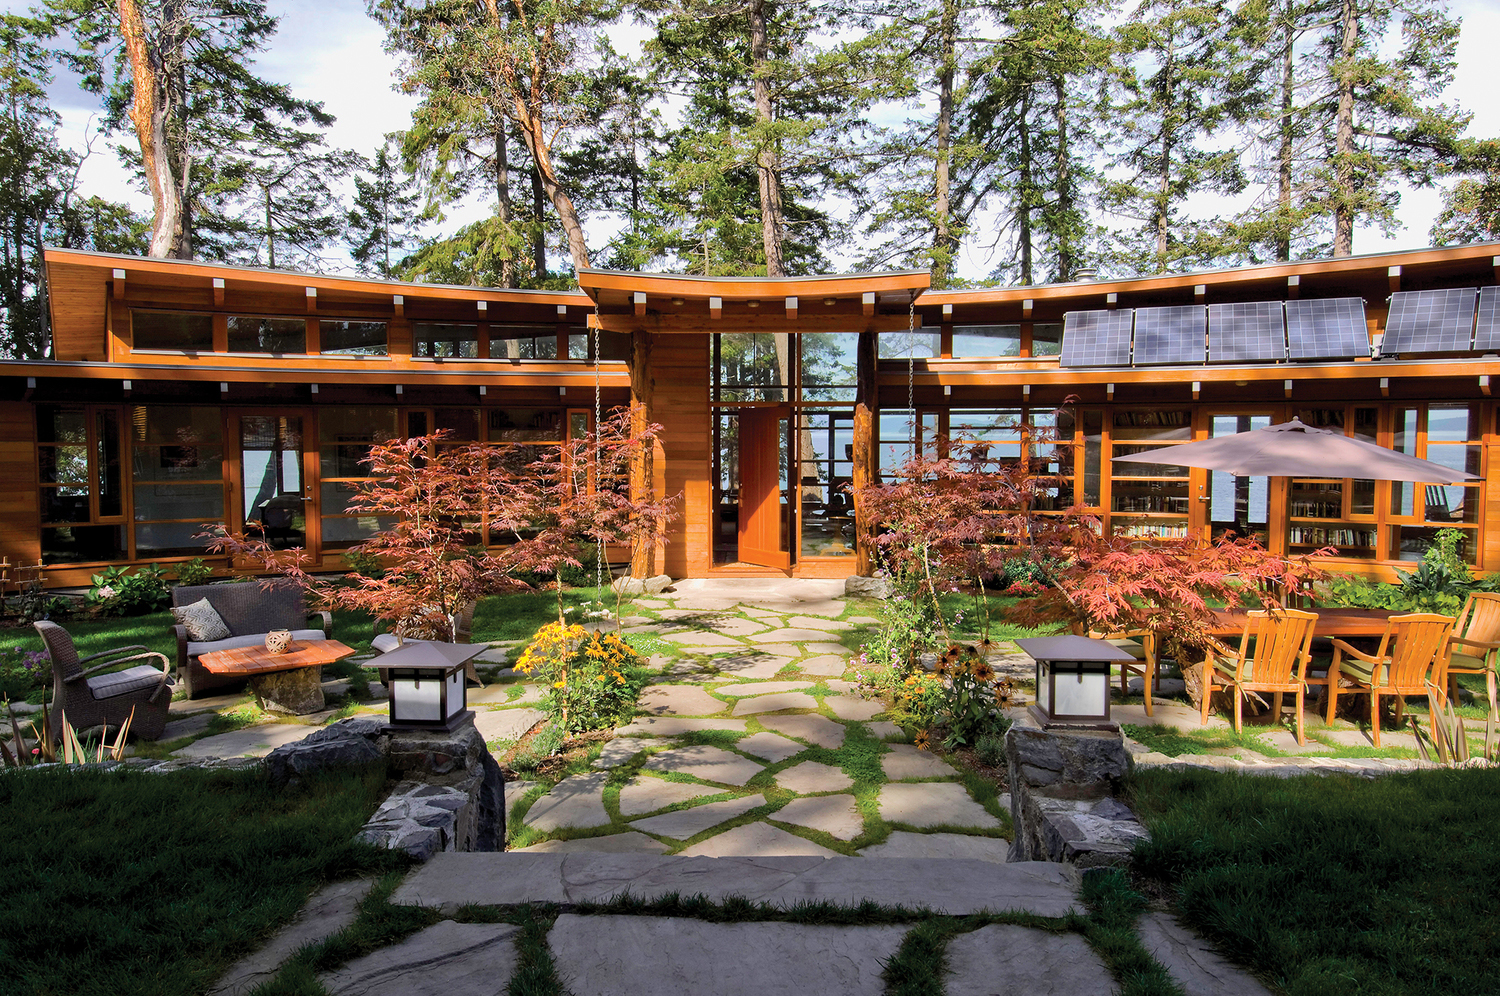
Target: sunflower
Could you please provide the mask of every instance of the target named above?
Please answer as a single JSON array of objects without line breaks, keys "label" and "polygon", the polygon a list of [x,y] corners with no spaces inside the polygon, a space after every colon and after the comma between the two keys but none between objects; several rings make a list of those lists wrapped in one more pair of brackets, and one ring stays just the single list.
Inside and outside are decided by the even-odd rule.
[{"label": "sunflower", "polygon": [[981,683],[987,683],[993,680],[995,676],[994,670],[986,660],[982,659],[978,659],[971,664],[970,672],[975,679]]},{"label": "sunflower", "polygon": [[914,746],[920,750],[929,750],[929,736],[927,730],[919,730],[914,737]]}]

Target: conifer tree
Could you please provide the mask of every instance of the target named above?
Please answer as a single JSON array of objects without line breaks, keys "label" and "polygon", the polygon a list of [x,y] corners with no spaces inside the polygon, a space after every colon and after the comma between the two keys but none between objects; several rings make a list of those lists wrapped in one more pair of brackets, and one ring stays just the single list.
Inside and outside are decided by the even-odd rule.
[{"label": "conifer tree", "polygon": [[414,233],[418,199],[411,180],[402,173],[398,162],[393,161],[390,139],[376,150],[374,158],[364,164],[367,168],[354,175],[355,194],[352,206],[346,216],[350,255],[362,273],[386,279],[395,278],[400,258],[417,243]]}]

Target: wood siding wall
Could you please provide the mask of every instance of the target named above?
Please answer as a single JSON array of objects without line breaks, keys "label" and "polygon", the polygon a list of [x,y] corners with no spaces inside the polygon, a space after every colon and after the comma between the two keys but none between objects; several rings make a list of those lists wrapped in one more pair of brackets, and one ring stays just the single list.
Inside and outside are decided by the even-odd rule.
[{"label": "wood siding wall", "polygon": [[712,566],[710,451],[711,439],[709,415],[709,337],[705,335],[676,335],[655,338],[649,355],[653,420],[662,426],[659,458],[653,462],[658,494],[681,494],[680,515],[672,529],[665,553],[664,572],[674,577],[703,577]]},{"label": "wood siding wall", "polygon": [[7,483],[0,493],[0,555],[8,558],[11,564],[39,562],[40,556],[40,527],[34,406],[25,402],[0,402],[0,479]]}]

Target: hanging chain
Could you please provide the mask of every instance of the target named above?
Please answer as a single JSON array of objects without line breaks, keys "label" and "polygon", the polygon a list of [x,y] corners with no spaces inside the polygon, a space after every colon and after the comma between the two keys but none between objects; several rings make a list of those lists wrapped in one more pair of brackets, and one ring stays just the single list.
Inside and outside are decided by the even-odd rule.
[{"label": "hanging chain", "polygon": [[[594,485],[596,489],[602,487],[601,472],[601,453],[600,436],[602,424],[602,392],[599,347],[599,333],[600,329],[599,308],[596,301],[595,312],[595,321],[591,330],[595,388],[594,396],[594,451],[593,460],[595,481]],[[602,591],[604,572],[605,544],[602,536],[598,536],[596,543],[596,599],[603,605]]]},{"label": "hanging chain", "polygon": [[915,296],[913,296],[909,305],[908,343],[908,406],[911,416],[911,454],[914,459],[917,455],[918,437],[918,417],[914,402],[914,355],[916,346],[915,339]]}]

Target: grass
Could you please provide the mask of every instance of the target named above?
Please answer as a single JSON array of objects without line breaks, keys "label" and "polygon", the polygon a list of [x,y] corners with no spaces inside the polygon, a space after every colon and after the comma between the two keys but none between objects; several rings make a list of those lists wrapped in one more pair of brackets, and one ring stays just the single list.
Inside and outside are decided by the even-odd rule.
[{"label": "grass", "polygon": [[1185,920],[1289,996],[1317,996],[1357,992],[1365,996],[1495,992],[1494,967],[1500,957],[1500,867],[1494,860],[1493,833],[1500,820],[1500,770],[1428,771],[1369,780],[1333,776],[1275,779],[1155,770],[1135,773],[1129,801],[1153,835],[1136,849],[1136,871],[1168,892]]},{"label": "grass", "polygon": [[1271,756],[1283,756],[1280,752],[1249,731],[1237,734],[1232,730],[1212,729],[1184,731],[1160,724],[1145,726],[1123,724],[1122,729],[1126,735],[1154,751],[1172,757],[1188,754],[1203,754],[1213,750],[1232,750],[1245,749]]},{"label": "grass", "polygon": [[252,950],[291,917],[318,885],[401,864],[400,856],[352,841],[384,792],[383,772],[344,774],[278,790],[253,772],[184,771],[167,776],[125,771],[52,770],[0,776],[0,822],[7,830],[0,845],[0,866],[6,869],[7,901],[0,905],[0,992],[44,996],[183,996],[204,991],[230,963]]}]

